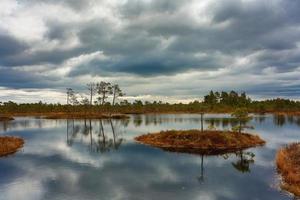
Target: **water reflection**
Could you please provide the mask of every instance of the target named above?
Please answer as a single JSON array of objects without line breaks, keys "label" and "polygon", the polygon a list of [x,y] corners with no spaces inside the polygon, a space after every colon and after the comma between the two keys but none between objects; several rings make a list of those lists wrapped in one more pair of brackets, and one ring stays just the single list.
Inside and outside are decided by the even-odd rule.
[{"label": "water reflection", "polygon": [[238,159],[236,162],[232,162],[232,166],[237,170],[240,172],[245,173],[250,173],[250,164],[253,164],[254,162],[255,153],[249,152],[239,151],[235,153],[235,154]]},{"label": "water reflection", "polygon": [[284,115],[279,114],[278,116],[277,114],[273,116],[274,125],[275,124],[278,126],[283,126],[286,122],[286,116]]},{"label": "water reflection", "polygon": [[[131,117],[127,122],[116,120],[50,120],[27,118],[18,118],[14,121],[6,124],[6,132],[1,134],[8,134],[24,137],[26,141],[24,151],[18,153],[11,157],[0,159],[0,199],[10,200],[19,199],[29,200],[58,199],[89,199],[93,200],[100,199],[108,200],[115,199],[177,199],[234,200],[262,200],[266,199],[279,200],[289,200],[293,198],[271,186],[277,181],[274,160],[276,150],[284,144],[300,139],[299,130],[295,123],[299,117],[290,118],[286,116],[285,124],[280,127],[274,124],[273,115],[254,116],[250,123],[257,128],[252,132],[256,132],[267,141],[266,146],[232,154],[228,154],[221,156],[209,156],[171,153],[136,143],[133,138],[144,133],[170,129],[188,129],[201,128],[201,115],[140,115]],[[204,129],[211,123],[221,129],[223,118],[232,118],[227,115],[207,115],[203,117]],[[214,123],[213,117],[219,122]],[[229,121],[228,127],[232,125]]]},{"label": "water reflection", "polygon": [[[119,149],[124,139],[122,136],[121,132],[118,131],[120,125],[126,126],[127,122],[122,121],[104,120],[101,119],[97,121],[93,120],[93,124],[91,119],[85,119],[82,124],[80,120],[79,123],[73,119],[68,119],[67,122],[66,134],[67,136],[67,145],[72,146],[75,140],[79,140],[80,144],[84,144],[82,137],[89,138],[89,142],[88,143],[90,152],[102,153],[107,152],[113,149],[115,150]],[[110,131],[104,128],[104,125],[110,127]],[[122,122],[119,125],[118,122]]]},{"label": "water reflection", "polygon": [[135,126],[135,127],[139,127],[143,125],[147,126],[150,125],[158,125],[168,123],[178,123],[193,122],[201,124],[201,115],[193,115],[189,117],[188,116],[190,115],[181,115],[181,117],[177,117],[173,115],[166,115],[154,114],[150,114],[148,115],[133,115],[133,122]]},{"label": "water reflection", "polygon": [[[227,160],[234,155],[235,155],[236,159],[237,157],[236,161],[232,161],[231,164],[233,168],[242,173],[249,173],[251,172],[250,165],[253,165],[255,161],[254,159],[255,155],[253,152],[249,151],[246,152],[242,150],[241,150],[234,153],[220,155],[218,156],[212,156],[215,158],[221,160]],[[203,155],[200,155],[201,162],[200,163],[200,174],[196,177],[198,181],[200,184],[204,184],[205,182],[205,178],[204,159],[207,157],[213,157],[211,156],[210,156],[202,154]]]},{"label": "water reflection", "polygon": [[[32,129],[39,128],[39,129],[53,127],[59,125],[59,121],[55,120],[48,120],[40,119],[36,118],[36,120],[32,120],[34,119],[30,117],[19,117],[12,121],[0,121],[0,132],[4,132],[18,130],[28,129]],[[61,123],[63,122],[61,121],[60,121]]]},{"label": "water reflection", "polygon": [[288,123],[291,124],[295,124],[299,126],[300,126],[300,116],[298,115],[288,115],[280,114],[276,114],[274,115],[273,116],[273,120],[274,124],[281,127],[282,126]]},{"label": "water reflection", "polygon": [[[136,128],[140,127],[153,125],[154,126],[160,126],[160,125],[176,123],[177,124],[183,124],[187,123],[194,124],[199,124],[198,129],[201,129],[209,127],[228,129],[238,125],[238,121],[229,115],[220,115],[210,114],[206,114],[202,116],[201,114],[185,115],[166,115],[151,114],[147,115],[131,115],[131,119],[118,120],[121,127],[127,127],[132,119],[133,124]],[[32,118],[24,117],[22,118],[16,118],[16,120],[8,122],[4,121],[0,122],[0,132],[15,131],[13,130],[31,129],[40,128],[38,129],[49,128],[59,126],[64,123],[64,120],[49,120],[37,118],[33,121]],[[286,115],[280,114],[268,115],[253,115],[252,122],[261,124],[265,123],[265,119],[270,119],[270,115],[274,125],[281,127],[287,124],[293,125],[300,126],[300,115]],[[87,134],[89,134],[88,125],[89,121],[85,119],[86,126],[85,124],[86,129],[83,131]]]},{"label": "water reflection", "polygon": [[[207,118],[206,120],[205,118],[205,122],[210,125],[208,126],[211,127],[217,127],[221,126],[222,128],[233,127],[239,125],[239,121],[234,118]],[[242,121],[242,125],[244,125],[247,123],[243,122]]]},{"label": "water reflection", "polygon": [[200,176],[197,177],[198,180],[200,184],[203,184],[204,182],[204,156],[202,153],[201,157],[201,161],[200,170],[201,168],[200,172]]},{"label": "water reflection", "polygon": [[[158,126],[162,124],[171,123],[199,123],[199,129],[203,129],[203,126],[219,127],[226,128],[237,126],[239,122],[234,118],[233,118],[228,114],[221,115],[217,117],[212,114],[204,114],[206,115],[197,114],[187,117],[185,117],[189,115],[182,115],[179,117],[175,117],[171,115],[162,115],[153,114],[149,115],[133,115],[133,122],[135,127],[138,127],[151,125]],[[291,115],[275,114],[269,115],[263,114],[261,115],[252,115],[252,120],[261,124],[265,122],[265,120],[271,116],[273,116],[273,121],[274,125],[278,126],[282,126],[287,123],[295,125],[300,126],[300,116]],[[247,124],[244,121],[242,124],[243,125]]]}]

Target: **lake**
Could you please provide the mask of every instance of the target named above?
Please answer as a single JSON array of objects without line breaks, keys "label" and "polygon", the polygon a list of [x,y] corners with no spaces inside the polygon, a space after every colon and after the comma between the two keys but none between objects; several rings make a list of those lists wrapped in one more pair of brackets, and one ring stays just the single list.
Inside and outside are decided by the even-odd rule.
[{"label": "lake", "polygon": [[[140,144],[134,141],[134,137],[146,133],[172,129],[200,129],[201,124],[200,115],[194,114],[151,114],[147,115],[130,115],[130,119],[124,120],[51,120],[29,117],[20,117],[10,122],[0,122],[0,134],[19,136],[25,138],[25,145],[23,149],[14,155],[0,158],[0,200],[18,200],[52,199],[63,200],[111,199],[118,200],[170,199],[233,200],[288,200],[294,198],[278,189],[279,181],[274,161],[277,149],[288,143],[299,141],[300,137],[300,116],[255,115],[248,124],[256,128],[247,130],[244,132],[257,133],[268,143],[263,147],[253,148],[231,154],[216,156],[206,156],[166,152],[160,149]],[[204,128],[229,129],[237,123],[228,115],[214,114],[206,114],[204,120]]]}]

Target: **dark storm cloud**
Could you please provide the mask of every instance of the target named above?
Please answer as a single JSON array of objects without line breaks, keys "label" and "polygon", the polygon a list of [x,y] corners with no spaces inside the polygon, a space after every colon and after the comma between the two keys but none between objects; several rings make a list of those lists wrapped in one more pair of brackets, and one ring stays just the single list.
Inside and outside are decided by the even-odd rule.
[{"label": "dark storm cloud", "polygon": [[71,8],[77,11],[80,11],[85,9],[89,7],[90,6],[92,6],[92,2],[101,2],[101,0],[90,1],[78,0],[59,0],[61,1],[53,0],[29,0],[31,1],[21,2],[29,5],[38,4],[50,4],[55,5],[60,4],[67,7]]},{"label": "dark storm cloud", "polygon": [[[188,17],[184,19],[182,15],[177,13],[182,7],[188,5],[183,1],[128,1],[119,8],[120,15],[131,19],[122,29],[115,29],[111,21],[104,18],[94,19],[83,23],[63,24],[53,21],[47,24],[49,30],[45,36],[48,41],[56,40],[61,41],[66,40],[74,29],[79,29],[78,36],[83,46],[68,50],[61,50],[47,51],[47,49],[38,51],[32,54],[23,53],[3,60],[1,65],[32,65],[44,63],[59,64],[69,58],[97,51],[101,51],[118,62],[109,64],[112,73],[121,68],[121,72],[151,75],[151,68],[155,76],[160,68],[163,73],[177,73],[187,68],[193,68],[197,70],[206,69],[207,65],[201,65],[201,59],[197,65],[194,60],[183,65],[182,60],[193,58],[196,53],[203,52],[210,53],[218,51],[225,55],[231,55],[236,56],[245,55],[258,50],[266,49],[279,50],[296,48],[296,43],[299,39],[299,31],[285,32],[286,28],[298,22],[296,10],[288,3],[267,4],[266,2],[244,2],[233,0],[215,3],[208,7],[211,11],[213,25],[228,21],[228,26],[220,29],[209,26],[198,26],[194,19]],[[61,2],[66,6],[72,5],[81,10],[89,6],[93,6],[93,3],[85,3],[81,1],[66,1]],[[162,39],[168,40],[169,36],[175,38],[167,48],[162,49]],[[83,73],[89,73],[97,70],[87,68],[86,71],[74,69]],[[119,63],[120,59],[114,58],[122,55],[124,63]],[[159,55],[173,55],[164,59]],[[41,2],[50,4],[54,1],[48,0]],[[139,19],[145,17],[151,19],[145,21]],[[140,69],[147,66],[154,66],[148,69]],[[174,63],[179,63],[181,67],[174,66]],[[152,55],[149,62],[148,52]],[[283,6],[282,10],[278,10],[280,6]],[[162,15],[154,18],[153,15]],[[182,59],[182,54],[187,57]],[[108,70],[107,66],[102,66]]]},{"label": "dark storm cloud", "polygon": [[179,55],[172,53],[167,54],[160,51],[161,55],[153,53],[154,54],[138,55],[128,56],[121,58],[118,60],[94,60],[89,63],[84,64],[79,66],[68,75],[73,76],[78,76],[83,74],[87,71],[94,70],[89,73],[96,74],[105,74],[111,76],[115,73],[129,73],[144,76],[150,76],[172,74],[176,73],[190,70],[201,66],[202,70],[215,69],[223,65],[216,59],[212,59],[212,56],[205,58],[198,58],[194,56],[184,55]]},{"label": "dark storm cloud", "polygon": [[132,0],[134,1],[128,1],[123,5],[120,8],[120,13],[122,16],[132,18],[147,14],[160,13],[173,13],[177,11],[179,9],[186,4],[186,2],[182,0],[171,0],[173,1],[168,0],[152,1],[145,2],[137,0]]},{"label": "dark storm cloud", "polygon": [[79,32],[79,36],[80,40],[87,49],[91,49],[94,51],[103,51],[105,54],[114,56],[115,55],[123,55],[121,56],[143,53],[155,50],[159,44],[159,40],[150,36],[146,33],[142,31],[135,32],[129,29],[123,29],[120,31],[116,31],[109,22],[101,20],[94,20],[87,24],[83,25],[81,31]]},{"label": "dark storm cloud", "polygon": [[[218,52],[226,56],[242,56],[262,50],[267,50],[271,52],[279,52],[284,50],[296,48],[297,43],[300,39],[299,29],[293,31],[293,27],[298,26],[297,14],[295,9],[289,10],[290,6],[285,3],[268,4],[265,2],[260,3],[256,2],[244,2],[232,0],[230,1],[220,2],[209,7],[212,11],[213,25],[217,25],[227,21],[228,25],[224,28],[216,28],[213,26],[199,26],[191,19],[184,20],[181,16],[177,17],[174,11],[179,9],[183,6],[182,1],[170,7],[170,1],[159,4],[130,1],[121,9],[121,13],[126,16],[133,17],[129,13],[138,18],[142,15],[150,15],[150,21],[137,20],[132,22],[123,30],[126,34],[113,33],[110,38],[109,44],[99,44],[104,53],[108,55],[120,54],[128,57],[123,59],[124,63],[109,64],[111,72],[117,71],[145,75],[157,75],[160,69],[162,74],[174,74],[186,69],[194,68],[196,70],[202,70],[207,68],[207,65],[203,64],[200,59],[196,65],[193,60],[191,65],[189,59],[199,52],[211,53]],[[293,64],[284,63],[280,62],[276,63],[273,59],[264,61],[258,68],[264,68],[274,64],[282,68],[294,68],[298,66],[298,62]],[[165,39],[171,37],[175,38],[166,49],[159,49],[160,41],[161,37]],[[152,57],[150,62],[145,53],[156,51],[157,55]],[[163,15],[155,20],[151,20],[151,13],[158,13]],[[97,35],[95,29],[87,31],[93,36]],[[172,54],[172,58],[166,56],[165,59],[161,59],[161,54],[166,55]],[[85,68],[87,73],[94,72],[98,70]],[[127,64],[129,59],[138,60],[137,62],[132,61]],[[181,54],[185,54],[186,59],[182,59]],[[160,9],[166,6],[165,13]],[[184,64],[180,60],[188,61]],[[210,59],[217,59],[214,56]],[[173,62],[168,62],[171,58]],[[85,70],[80,70],[82,74]],[[215,64],[213,67],[220,66]],[[149,47],[144,49],[140,47]],[[102,66],[96,66],[98,69]],[[144,61],[140,60],[145,57]],[[94,38],[90,36],[87,38]]]},{"label": "dark storm cloud", "polygon": [[[5,26],[0,24],[0,63],[3,80],[0,84],[10,87],[16,86],[14,81],[22,80],[19,70],[14,69],[23,66],[48,65],[50,71],[54,68],[63,69],[68,67],[65,74],[57,75],[57,79],[65,79],[79,77],[84,75],[116,77],[122,74],[153,78],[163,75],[170,77],[183,72],[206,72],[227,69],[229,74],[236,76],[240,73],[247,73],[257,75],[265,75],[269,68],[276,69],[276,73],[297,72],[300,65],[299,53],[300,29],[300,16],[299,12],[300,2],[295,0],[247,1],[232,0],[218,1],[151,0],[147,1],[138,0],[118,1],[97,0],[93,1],[71,0],[56,1],[52,0],[29,0],[20,2],[20,9],[27,11],[24,17],[42,20],[38,25],[27,24],[23,27],[41,28],[38,26],[44,26],[45,31],[41,33],[40,38],[28,40],[19,37],[8,31],[2,31]],[[39,87],[34,76],[28,70],[23,87]],[[79,61],[67,66],[68,61],[72,58]],[[96,52],[100,52],[103,57],[91,56]],[[10,73],[17,78],[3,78]],[[78,44],[71,46],[72,42],[77,40]],[[39,9],[48,9],[44,14]],[[32,17],[28,15],[28,10],[32,12]],[[14,18],[6,22],[18,21]],[[42,76],[47,77],[47,69]],[[240,62],[243,57],[246,61]],[[12,16],[8,15],[4,20]],[[84,56],[90,56],[87,60]],[[266,82],[266,88],[270,87]],[[222,83],[219,87],[223,87]]]},{"label": "dark storm cloud", "polygon": [[0,86],[8,87],[13,88],[47,88],[47,87],[55,85],[55,81],[59,81],[56,79],[58,78],[35,74],[31,72],[16,70],[9,68],[0,68]]},{"label": "dark storm cloud", "polygon": [[259,88],[255,87],[249,87],[247,91],[251,94],[264,96],[265,95],[277,97],[288,97],[286,98],[292,97],[292,98],[300,96],[300,84],[288,86],[283,86],[279,88],[275,89],[277,88],[274,89],[274,84],[265,84],[264,87]]},{"label": "dark storm cloud", "polygon": [[26,44],[9,35],[3,34],[0,31],[0,56],[3,60],[3,57],[8,56],[12,56],[17,54],[23,51],[28,48],[27,47]]}]

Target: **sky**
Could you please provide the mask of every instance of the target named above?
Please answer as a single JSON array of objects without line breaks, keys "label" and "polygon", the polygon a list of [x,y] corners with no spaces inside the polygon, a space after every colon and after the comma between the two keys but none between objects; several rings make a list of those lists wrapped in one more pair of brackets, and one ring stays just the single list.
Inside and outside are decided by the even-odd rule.
[{"label": "sky", "polygon": [[227,91],[233,90],[246,92],[254,99],[276,98],[276,97],[300,99],[300,1],[294,0],[156,0],[0,0],[0,101],[33,102],[41,101],[55,103],[66,103],[65,90],[69,87],[82,94],[87,93],[86,84],[90,82],[108,81],[119,84],[127,96],[125,98],[131,100],[159,100],[171,102],[187,102],[200,99],[210,90]]}]

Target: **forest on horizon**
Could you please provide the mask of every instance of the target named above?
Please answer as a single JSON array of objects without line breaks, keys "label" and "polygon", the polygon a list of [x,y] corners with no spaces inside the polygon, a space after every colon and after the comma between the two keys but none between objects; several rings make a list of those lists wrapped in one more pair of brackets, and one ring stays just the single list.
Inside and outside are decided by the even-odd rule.
[{"label": "forest on horizon", "polygon": [[104,82],[92,83],[87,85],[88,94],[89,98],[81,94],[76,93],[71,88],[67,88],[66,97],[66,104],[54,103],[44,103],[40,101],[37,103],[16,103],[12,101],[4,102],[0,102],[0,113],[29,113],[70,112],[85,112],[122,113],[127,114],[150,113],[167,113],[178,112],[197,113],[210,112],[223,113],[231,112],[237,108],[245,108],[250,112],[260,113],[273,112],[287,112],[291,113],[300,111],[300,101],[279,98],[263,100],[253,100],[244,92],[239,93],[235,91],[225,92],[227,91],[211,91],[203,97],[203,100],[197,100],[186,104],[182,103],[177,103],[171,104],[167,102],[157,101],[145,101],[137,100],[130,102],[123,98],[118,98],[125,95],[118,85]]}]

